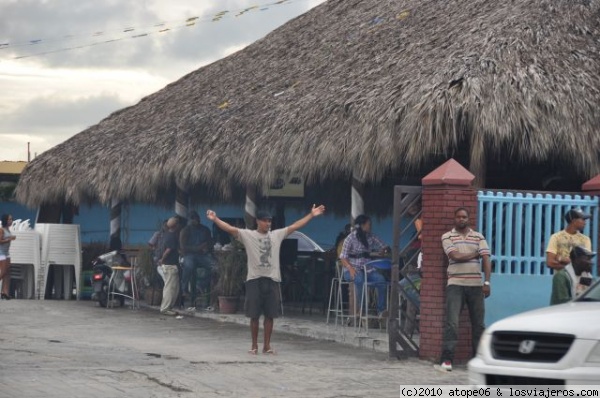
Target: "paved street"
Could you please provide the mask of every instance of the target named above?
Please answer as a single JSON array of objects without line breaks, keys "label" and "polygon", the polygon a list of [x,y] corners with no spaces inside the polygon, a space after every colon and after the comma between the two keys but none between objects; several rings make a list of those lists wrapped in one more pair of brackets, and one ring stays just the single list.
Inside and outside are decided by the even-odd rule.
[{"label": "paved street", "polygon": [[159,315],[155,310],[100,309],[93,302],[12,300],[0,302],[0,397],[265,397],[398,397],[400,384],[466,384],[467,376],[464,368],[445,374],[434,371],[430,363],[416,360],[397,361],[388,359],[386,354],[364,349],[277,332],[272,340],[277,355],[249,355],[249,329],[239,325],[192,317],[178,319]]}]

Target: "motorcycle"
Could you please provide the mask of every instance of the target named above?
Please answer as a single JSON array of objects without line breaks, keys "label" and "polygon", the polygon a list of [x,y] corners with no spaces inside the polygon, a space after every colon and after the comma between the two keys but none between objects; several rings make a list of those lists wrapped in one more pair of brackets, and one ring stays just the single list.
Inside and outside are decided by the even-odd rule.
[{"label": "motorcycle", "polygon": [[[112,266],[123,265],[129,266],[129,263],[124,255],[115,250],[101,255],[92,261],[92,273],[91,280],[93,289],[92,300],[98,301],[100,307],[107,307],[108,301],[108,285],[113,271]],[[124,306],[125,297],[119,294],[131,295],[131,274],[128,270],[124,272],[117,272],[113,278],[114,290],[117,294],[112,297],[119,301],[121,306]]]}]

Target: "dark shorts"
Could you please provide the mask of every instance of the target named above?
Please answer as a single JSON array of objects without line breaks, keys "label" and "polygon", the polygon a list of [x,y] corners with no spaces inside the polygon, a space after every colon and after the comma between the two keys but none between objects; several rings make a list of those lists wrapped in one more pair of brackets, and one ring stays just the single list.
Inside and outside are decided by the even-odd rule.
[{"label": "dark shorts", "polygon": [[246,282],[245,313],[248,318],[259,318],[261,314],[268,318],[278,318],[280,315],[280,284],[269,278],[261,277],[262,278],[253,279]]}]

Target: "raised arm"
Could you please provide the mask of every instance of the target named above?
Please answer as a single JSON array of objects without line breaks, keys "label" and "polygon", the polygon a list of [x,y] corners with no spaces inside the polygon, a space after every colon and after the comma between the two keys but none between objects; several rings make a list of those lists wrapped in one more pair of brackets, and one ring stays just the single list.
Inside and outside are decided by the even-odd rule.
[{"label": "raised arm", "polygon": [[325,212],[325,206],[321,205],[317,207],[313,204],[311,212],[301,219],[295,222],[287,227],[287,233],[288,235],[295,231],[299,230],[303,227],[313,218],[319,216]]},{"label": "raised arm", "polygon": [[239,233],[238,228],[235,227],[225,222],[218,218],[215,212],[211,210],[207,210],[207,211],[206,215],[209,220],[214,222],[217,226],[218,227],[224,231],[235,237],[237,237]]}]

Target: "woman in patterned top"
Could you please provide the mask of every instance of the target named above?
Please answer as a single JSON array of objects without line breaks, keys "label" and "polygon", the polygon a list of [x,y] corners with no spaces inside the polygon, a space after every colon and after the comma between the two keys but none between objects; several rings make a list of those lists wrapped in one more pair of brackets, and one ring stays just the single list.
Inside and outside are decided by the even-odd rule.
[{"label": "woman in patterned top", "polygon": [[[354,222],[354,229],[345,240],[342,249],[340,260],[344,268],[343,275],[344,280],[349,281],[354,281],[357,303],[362,298],[365,275],[364,269],[366,264],[372,260],[371,253],[376,252],[385,253],[390,248],[375,235],[371,233],[371,219],[365,215],[359,215]],[[382,316],[386,308],[386,295],[387,283],[384,276],[373,269],[367,269],[367,282],[375,286],[378,294],[377,309],[379,315]]]}]

